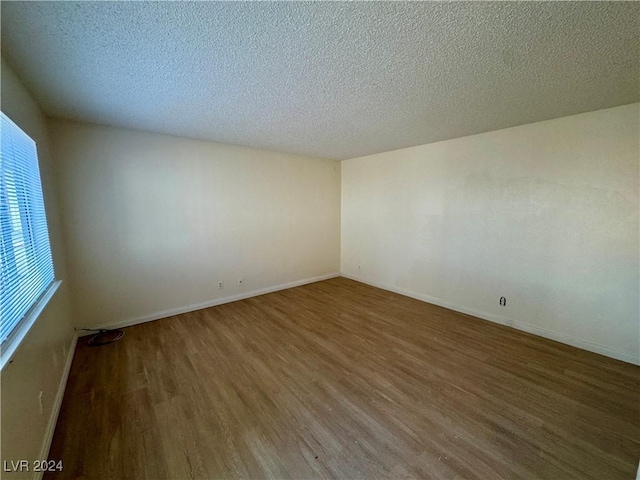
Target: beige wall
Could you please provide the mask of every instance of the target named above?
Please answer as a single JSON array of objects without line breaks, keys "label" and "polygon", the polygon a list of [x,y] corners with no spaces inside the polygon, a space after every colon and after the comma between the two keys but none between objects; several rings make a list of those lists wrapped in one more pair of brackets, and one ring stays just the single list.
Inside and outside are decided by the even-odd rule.
[{"label": "beige wall", "polygon": [[[64,280],[14,355],[12,362],[5,366],[1,374],[1,461],[34,460],[40,458],[43,442],[49,433],[48,429],[52,415],[56,413],[54,405],[74,334],[72,324],[68,299],[68,285],[65,268],[65,261],[60,232],[58,211],[45,118],[24,87],[6,62],[2,58],[1,85],[1,109],[36,142],[37,147],[56,278]],[[22,474],[3,474],[3,478],[30,478],[34,473]],[[44,411],[40,412],[39,395],[42,390]]]},{"label": "beige wall", "polygon": [[[629,361],[639,363],[639,189],[639,104],[635,104],[345,161],[342,165],[342,273],[387,288]],[[507,297],[507,307],[499,307],[499,296]]]},{"label": "beige wall", "polygon": [[[116,324],[142,318],[151,318],[187,307],[339,272],[340,226],[340,162],[147,133],[55,120],[49,123],[60,186],[64,228],[70,251],[69,265],[74,293],[74,311],[81,326]],[[224,281],[224,289],[218,289],[218,281]],[[244,278],[244,286],[237,285],[240,278]]]}]

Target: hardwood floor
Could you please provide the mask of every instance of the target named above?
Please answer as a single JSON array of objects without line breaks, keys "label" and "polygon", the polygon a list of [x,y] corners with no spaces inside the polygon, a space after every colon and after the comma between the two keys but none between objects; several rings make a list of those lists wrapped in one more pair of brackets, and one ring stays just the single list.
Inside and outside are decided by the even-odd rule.
[{"label": "hardwood floor", "polygon": [[349,280],[338,278],[127,328],[124,339],[112,345],[91,348],[82,340],[78,346],[49,458],[64,461],[64,471],[46,478],[138,479],[245,478],[447,478],[634,479],[640,454],[640,368]]}]

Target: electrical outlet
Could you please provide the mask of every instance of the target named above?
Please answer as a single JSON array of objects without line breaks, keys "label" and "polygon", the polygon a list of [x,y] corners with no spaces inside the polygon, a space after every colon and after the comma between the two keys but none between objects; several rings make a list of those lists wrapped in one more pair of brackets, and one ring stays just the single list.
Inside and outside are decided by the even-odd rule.
[{"label": "electrical outlet", "polygon": [[238,283],[239,286],[243,286],[244,282],[244,279],[243,278],[239,278]]},{"label": "electrical outlet", "polygon": [[219,289],[223,289],[224,287],[224,283],[223,281],[219,281],[218,283],[218,287]]},{"label": "electrical outlet", "polygon": [[500,306],[506,306],[506,297],[500,297],[499,302]]}]

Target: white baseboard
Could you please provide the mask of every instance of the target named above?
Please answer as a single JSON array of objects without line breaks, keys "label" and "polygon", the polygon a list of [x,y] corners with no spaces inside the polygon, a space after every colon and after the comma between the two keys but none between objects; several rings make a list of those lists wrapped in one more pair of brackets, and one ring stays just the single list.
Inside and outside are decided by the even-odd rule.
[{"label": "white baseboard", "polygon": [[577,339],[568,335],[536,326],[514,319],[478,310],[462,305],[445,301],[441,299],[424,294],[414,292],[398,287],[383,284],[364,278],[344,273],[340,276],[356,281],[432,304],[437,305],[455,311],[507,326],[572,346],[596,353],[612,358],[636,365],[640,365],[640,359],[627,354],[613,350],[607,347],[587,340]]},{"label": "white baseboard", "polygon": [[[328,274],[304,279],[248,292],[231,296],[218,298],[214,300],[209,301],[157,312],[146,316],[134,318],[97,326],[86,327],[96,330],[101,329],[111,329],[122,328],[148,322],[157,320],[168,317],[191,312],[202,309],[220,305],[274,292],[338,277],[340,276],[340,272],[336,272]],[[91,331],[81,331],[82,329],[78,327],[80,337],[95,333]]]},{"label": "white baseboard", "polygon": [[[73,338],[68,350],[66,362],[63,370],[58,389],[52,408],[46,431],[43,440],[38,460],[47,460],[53,438],[65,391],[75,352],[76,345],[78,340],[78,335],[74,334]],[[40,480],[43,476],[43,472],[34,472],[34,480]]]}]

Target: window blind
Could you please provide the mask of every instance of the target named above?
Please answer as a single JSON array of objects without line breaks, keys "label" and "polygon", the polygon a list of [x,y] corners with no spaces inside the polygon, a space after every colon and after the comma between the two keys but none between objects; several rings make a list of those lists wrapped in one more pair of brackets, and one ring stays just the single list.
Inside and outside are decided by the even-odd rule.
[{"label": "window blind", "polygon": [[54,280],[54,273],[43,199],[37,154],[35,142],[4,114],[0,112],[1,119],[0,166],[0,343],[4,343],[13,331]]}]

